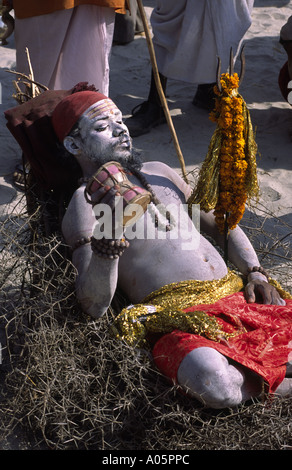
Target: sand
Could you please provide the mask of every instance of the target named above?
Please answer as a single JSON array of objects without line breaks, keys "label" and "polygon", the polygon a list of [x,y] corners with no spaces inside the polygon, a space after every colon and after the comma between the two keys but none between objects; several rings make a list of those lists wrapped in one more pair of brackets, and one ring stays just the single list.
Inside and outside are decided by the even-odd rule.
[{"label": "sand", "polygon": [[[258,164],[258,174],[264,199],[277,214],[288,219],[290,215],[292,186],[290,182],[292,167],[290,163],[291,152],[292,114],[290,105],[283,100],[277,82],[279,70],[287,58],[279,41],[279,30],[292,13],[292,3],[286,0],[255,0],[251,26],[245,37],[246,71],[240,91],[248,106],[256,132],[259,151]],[[192,101],[197,86],[169,79],[167,90],[168,104],[184,159],[188,170],[200,165],[205,157],[210,140],[215,125],[209,121],[207,112],[193,106]],[[147,97],[150,79],[150,59],[145,38],[137,35],[134,41],[126,45],[113,47],[111,61],[110,95],[121,109],[126,118],[134,107]],[[0,76],[1,88],[0,137],[1,145],[0,168],[0,212],[7,211],[6,205],[18,196],[18,192],[12,183],[12,176],[15,166],[20,160],[21,151],[5,126],[4,110],[16,104],[12,95],[14,91],[12,82],[14,77],[6,69],[15,69],[15,49],[14,38],[10,37],[6,46],[0,46]],[[151,133],[134,139],[134,145],[141,150],[146,160],[160,159],[180,171],[179,163],[168,126],[165,124],[151,131]],[[154,0],[146,0],[144,4],[148,16],[154,4]]]},{"label": "sand", "polygon": [[[265,199],[278,214],[289,216],[291,204],[291,193],[290,174],[292,167],[290,163],[291,150],[292,114],[290,105],[283,100],[277,82],[279,70],[287,58],[279,41],[279,30],[292,13],[292,3],[286,0],[256,0],[252,16],[253,22],[245,38],[246,72],[240,91],[250,110],[253,124],[256,130],[258,149],[259,147],[258,172],[262,191],[265,195]],[[168,102],[179,142],[188,171],[203,162],[215,125],[209,121],[207,112],[192,106],[192,99],[196,90],[196,86],[173,80],[169,80],[167,91]],[[111,65],[110,95],[121,109],[126,118],[134,107],[147,97],[150,79],[150,61],[145,37],[136,36],[134,41],[126,45],[113,47]],[[0,168],[0,205],[4,206],[18,195],[12,184],[12,176],[16,163],[20,161],[20,151],[18,145],[5,127],[4,110],[16,104],[12,95],[14,91],[12,82],[13,77],[6,69],[15,69],[15,49],[14,38],[10,37],[6,46],[0,46],[0,72],[1,90],[0,135],[1,145]],[[146,160],[160,159],[180,171],[180,167],[169,129],[166,124],[151,131],[151,133],[134,139],[134,145],[142,151]],[[146,0],[144,3],[147,14],[151,12],[154,0]]]}]

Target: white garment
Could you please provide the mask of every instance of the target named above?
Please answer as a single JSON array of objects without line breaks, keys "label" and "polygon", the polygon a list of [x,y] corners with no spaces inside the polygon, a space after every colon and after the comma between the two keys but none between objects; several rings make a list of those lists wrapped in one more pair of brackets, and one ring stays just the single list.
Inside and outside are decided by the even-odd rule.
[{"label": "white garment", "polygon": [[156,6],[151,15],[151,22],[153,33],[153,40],[159,72],[166,77],[192,83],[212,83],[216,81],[217,60],[219,56],[222,64],[222,72],[226,72],[229,66],[230,48],[232,47],[235,59],[239,50],[242,39],[251,24],[251,16],[254,0],[156,0]]},{"label": "white garment", "polygon": [[62,10],[49,14],[23,19],[16,19],[15,26],[16,58],[18,72],[28,73],[27,59],[24,48],[28,48],[34,74],[35,80],[51,89],[69,89],[78,83],[84,81],[94,85],[102,93],[108,96],[109,88],[109,57],[111,49],[114,27],[115,13],[113,9],[94,5],[82,5],[72,9]]}]

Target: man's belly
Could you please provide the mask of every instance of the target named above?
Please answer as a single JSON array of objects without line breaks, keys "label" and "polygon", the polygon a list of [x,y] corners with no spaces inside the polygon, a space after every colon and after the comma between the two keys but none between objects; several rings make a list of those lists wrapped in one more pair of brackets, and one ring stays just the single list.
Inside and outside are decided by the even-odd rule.
[{"label": "man's belly", "polygon": [[206,280],[219,279],[227,274],[227,268],[222,258],[215,248],[205,238],[201,237],[196,250],[188,248],[187,244],[183,244],[180,240],[132,240],[130,247],[121,258],[119,262],[119,285],[124,292],[133,303],[137,303],[150,293],[169,283],[193,279],[198,280]]}]

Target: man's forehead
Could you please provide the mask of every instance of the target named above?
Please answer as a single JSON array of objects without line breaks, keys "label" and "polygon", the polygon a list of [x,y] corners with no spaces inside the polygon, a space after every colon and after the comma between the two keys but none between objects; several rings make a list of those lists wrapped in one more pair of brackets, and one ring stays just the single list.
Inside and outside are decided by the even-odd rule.
[{"label": "man's forehead", "polygon": [[121,114],[121,112],[111,99],[105,99],[97,102],[92,105],[83,113],[82,117],[85,117],[91,120],[95,120],[99,118],[103,118],[104,117],[113,115],[113,116]]}]

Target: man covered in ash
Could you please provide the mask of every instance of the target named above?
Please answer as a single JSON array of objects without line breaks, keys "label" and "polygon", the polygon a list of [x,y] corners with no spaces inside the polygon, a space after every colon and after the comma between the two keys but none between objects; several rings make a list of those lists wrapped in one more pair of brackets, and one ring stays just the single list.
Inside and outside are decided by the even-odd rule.
[{"label": "man covered in ash", "polygon": [[[72,249],[72,259],[78,273],[76,284],[77,296],[84,311],[97,319],[105,314],[118,287],[126,295],[130,305],[121,312],[122,325],[126,326],[120,337],[127,339],[127,333],[136,332],[131,327],[153,325],[142,339],[149,341],[154,361],[163,374],[208,407],[217,408],[233,407],[261,394],[265,386],[268,392],[292,397],[292,369],[288,359],[292,346],[292,300],[283,297],[271,283],[259,263],[257,256],[247,237],[238,226],[229,233],[228,258],[243,276],[230,272],[218,251],[199,231],[197,224],[188,215],[185,209],[192,190],[173,169],[156,160],[142,164],[133,151],[130,135],[122,120],[122,113],[109,98],[95,91],[81,91],[67,96],[55,107],[51,121],[58,139],[79,164],[83,174],[83,181],[72,197],[62,224],[63,236]],[[96,181],[101,166],[108,162],[119,162],[130,183],[149,192],[152,198],[146,209],[134,223],[118,233],[108,229],[106,236],[100,229],[100,222],[108,207],[113,220],[118,208],[117,201],[121,198],[120,185],[98,185],[90,195],[86,190],[90,181]],[[213,238],[219,246],[223,244],[223,236],[219,233],[212,213],[200,212],[200,225],[202,232]]]}]

